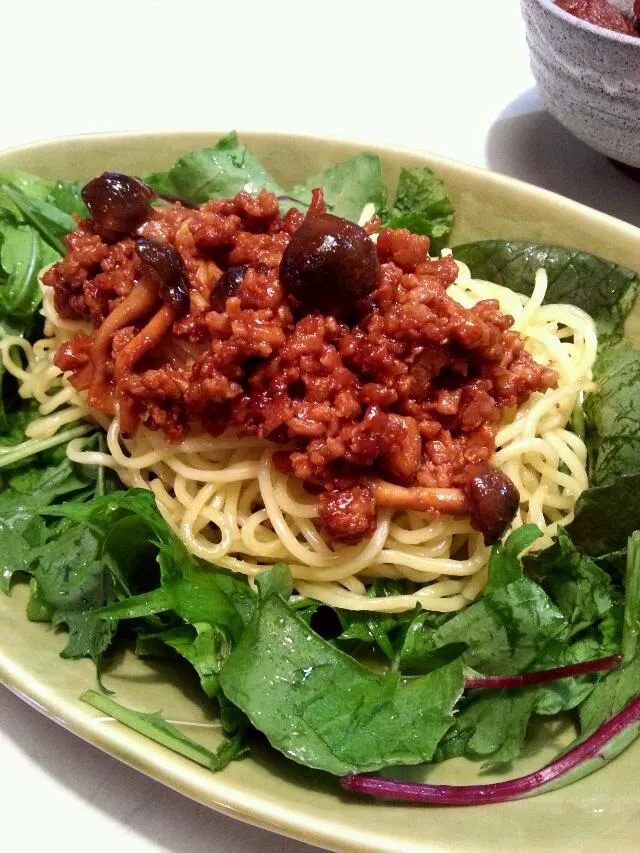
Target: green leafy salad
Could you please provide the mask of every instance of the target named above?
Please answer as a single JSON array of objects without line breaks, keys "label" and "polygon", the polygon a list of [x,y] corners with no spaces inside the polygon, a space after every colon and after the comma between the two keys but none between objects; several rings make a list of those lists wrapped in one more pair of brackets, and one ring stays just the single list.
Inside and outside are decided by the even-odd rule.
[{"label": "green leafy salad", "polygon": [[[258,576],[253,589],[244,578],[193,557],[160,516],[151,491],[124,488],[110,471],[69,461],[65,445],[83,435],[89,448],[100,449],[105,438],[94,426],[78,421],[46,439],[26,438],[25,429],[39,415],[36,403],[21,399],[14,379],[0,368],[0,586],[9,595],[13,584],[29,583],[28,619],[53,623],[66,631],[65,658],[91,657],[97,668],[97,683],[82,698],[114,718],[215,771],[245,754],[260,736],[293,761],[341,777],[344,787],[374,795],[441,803],[469,803],[520,797],[573,781],[619,753],[640,732],[640,353],[623,342],[623,327],[640,287],[639,274],[583,252],[519,241],[485,241],[453,247],[454,257],[466,263],[474,276],[529,294],[540,266],[549,273],[548,302],[573,303],[589,313],[598,327],[599,347],[593,376],[598,387],[574,413],[570,427],[587,441],[590,488],[579,497],[574,519],[549,548],[520,558],[541,533],[534,525],[524,525],[492,548],[487,586],[476,601],[457,613],[434,613],[419,609],[399,614],[344,611],[295,595],[290,570],[282,563]],[[307,208],[313,187],[323,187],[328,210],[356,221],[366,204],[374,204],[383,224],[430,236],[432,254],[448,244],[454,213],[442,182],[424,166],[402,170],[393,203],[386,197],[378,157],[364,153],[292,187],[282,188],[233,133],[213,147],[186,153],[168,171],[144,177],[159,194],[193,204],[266,188],[282,198],[282,207]],[[38,272],[65,253],[64,237],[86,213],[78,184],[66,180],[53,183],[16,171],[0,172],[0,337],[19,334],[32,341],[42,336]],[[141,657],[162,657],[196,670],[206,702],[217,704],[226,737],[216,754],[189,739],[156,713],[144,714],[121,706],[108,689],[110,661],[115,644],[129,644]],[[576,740],[543,772],[501,784],[461,787],[417,785],[394,780],[392,768],[464,756],[483,759],[485,767],[507,767],[522,752],[533,721],[568,714],[576,724]],[[405,594],[416,587],[409,581],[376,580],[368,591],[373,596]]]}]

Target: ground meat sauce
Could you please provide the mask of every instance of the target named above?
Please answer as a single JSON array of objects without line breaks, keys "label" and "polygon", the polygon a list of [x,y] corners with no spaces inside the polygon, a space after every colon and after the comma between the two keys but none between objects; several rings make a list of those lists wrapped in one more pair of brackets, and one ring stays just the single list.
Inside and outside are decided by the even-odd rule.
[{"label": "ground meat sauce", "polygon": [[640,0],[635,0],[632,17],[628,16],[606,0],[555,0],[557,6],[576,17],[600,27],[616,32],[633,36],[640,36]]},{"label": "ground meat sauce", "polygon": [[[145,198],[137,184],[132,185],[136,208],[130,220],[123,214],[121,189],[127,182],[109,173],[103,186],[91,184],[99,217],[82,221],[66,239],[68,254],[45,274],[44,283],[53,288],[56,310],[66,319],[89,321],[95,333],[78,332],[59,349],[55,361],[95,408],[113,415],[117,401],[123,435],[133,435],[140,424],[163,432],[168,442],[180,442],[194,425],[216,436],[229,427],[243,435],[264,437],[287,446],[274,455],[274,464],[298,478],[318,497],[321,520],[328,538],[353,543],[373,532],[377,506],[400,507],[433,513],[470,513],[472,524],[492,542],[503,533],[516,512],[519,497],[511,481],[489,465],[499,420],[535,392],[557,386],[556,372],[533,361],[496,301],[485,300],[467,310],[445,293],[457,275],[454,259],[428,257],[429,239],[403,230],[380,229],[376,244],[369,237],[377,222],[363,229],[325,213],[321,192],[317,190],[306,218],[294,208],[281,216],[277,198],[268,192],[210,201],[193,210],[178,203],[148,207],[143,223],[138,221]],[[329,253],[331,275],[317,258],[323,239],[338,248]],[[115,185],[119,189],[114,217],[103,197]],[[334,288],[331,294],[314,295],[313,287]],[[317,305],[330,306],[332,313],[320,313]]]}]

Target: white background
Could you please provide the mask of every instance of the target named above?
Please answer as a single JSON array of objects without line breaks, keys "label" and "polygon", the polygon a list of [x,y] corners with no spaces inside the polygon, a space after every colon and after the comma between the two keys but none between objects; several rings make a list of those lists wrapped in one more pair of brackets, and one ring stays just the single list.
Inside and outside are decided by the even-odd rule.
[{"label": "white background", "polygon": [[[61,0],[45,4],[13,0],[2,9],[0,149],[59,135],[137,129],[242,129],[298,131],[354,137],[425,150],[528,180],[640,225],[640,186],[566,133],[539,105],[530,69],[518,0],[395,0],[386,3],[325,0],[252,2],[170,0]],[[227,819],[172,792],[77,739],[0,687],[0,824],[5,840],[21,838],[18,849],[137,851],[311,853],[315,849]]]}]

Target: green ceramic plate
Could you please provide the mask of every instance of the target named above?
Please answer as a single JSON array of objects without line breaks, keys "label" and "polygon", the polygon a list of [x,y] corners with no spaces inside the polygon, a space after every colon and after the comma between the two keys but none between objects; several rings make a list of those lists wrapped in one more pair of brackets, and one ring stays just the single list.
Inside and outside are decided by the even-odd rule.
[{"label": "green ceramic plate", "polygon": [[[406,853],[483,853],[487,851],[601,851],[606,848],[622,853],[637,851],[640,834],[640,812],[637,789],[640,744],[635,745],[603,770],[566,789],[520,802],[469,808],[427,808],[379,803],[342,794],[336,779],[308,771],[285,760],[262,743],[256,743],[249,757],[214,775],[104,717],[78,701],[79,694],[96,683],[93,666],[87,661],[69,662],[58,657],[65,641],[52,627],[26,621],[26,589],[17,586],[10,597],[0,596],[0,679],[29,702],[89,742],[190,797],[234,817],[334,850]],[[527,238],[558,243],[590,251],[640,270],[640,230],[548,192],[497,175],[419,153],[349,141],[274,134],[246,133],[241,136],[284,186],[366,148],[380,154],[388,183],[392,188],[402,165],[428,164],[444,178],[458,214],[453,243],[482,238]],[[92,136],[50,141],[0,154],[0,169],[17,167],[48,177],[86,179],[108,169],[144,174],[167,166],[184,150],[213,143],[220,133],[162,133]],[[120,702],[145,711],[159,710],[201,742],[214,746],[220,737],[218,725],[189,673],[151,665],[123,652],[104,677]],[[546,762],[567,736],[565,730],[547,729],[537,733],[526,756],[512,772],[516,776]],[[479,765],[459,759],[429,774],[429,779],[462,783],[478,779]],[[627,335],[639,339],[640,317],[629,320]]]}]

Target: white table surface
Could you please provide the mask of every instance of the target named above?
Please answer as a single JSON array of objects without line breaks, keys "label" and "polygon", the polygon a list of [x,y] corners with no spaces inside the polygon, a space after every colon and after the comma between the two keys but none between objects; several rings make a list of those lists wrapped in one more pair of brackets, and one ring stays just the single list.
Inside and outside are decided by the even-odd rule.
[{"label": "white table surface", "polygon": [[[0,149],[67,134],[138,129],[244,129],[297,131],[345,136],[421,149],[528,180],[640,226],[640,186],[571,136],[540,108],[530,68],[518,0],[428,0],[289,2],[208,2],[156,0],[111,0],[107,2],[14,0],[2,16]],[[102,753],[45,718],[0,686],[0,809],[3,838],[18,850],[167,851],[222,853],[313,853],[313,848],[231,820],[185,798]]]}]

